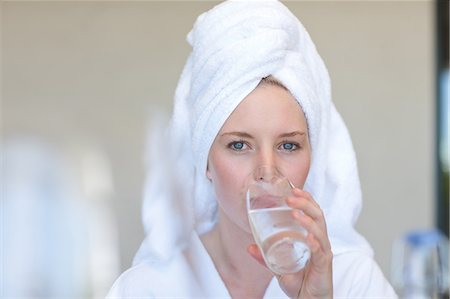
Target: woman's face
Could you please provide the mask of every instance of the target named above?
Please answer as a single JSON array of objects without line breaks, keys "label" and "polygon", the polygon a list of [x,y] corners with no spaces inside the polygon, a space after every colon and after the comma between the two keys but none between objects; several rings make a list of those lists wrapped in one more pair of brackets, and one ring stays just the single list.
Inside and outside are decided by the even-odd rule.
[{"label": "woman's face", "polygon": [[260,85],[241,102],[226,121],[216,137],[209,152],[207,175],[214,185],[220,212],[220,217],[224,216],[246,231],[250,232],[245,207],[246,182],[248,177],[255,168],[264,165],[274,166],[298,188],[303,188],[310,166],[311,151],[308,136],[306,120],[300,106],[290,93],[279,86],[269,85]]}]

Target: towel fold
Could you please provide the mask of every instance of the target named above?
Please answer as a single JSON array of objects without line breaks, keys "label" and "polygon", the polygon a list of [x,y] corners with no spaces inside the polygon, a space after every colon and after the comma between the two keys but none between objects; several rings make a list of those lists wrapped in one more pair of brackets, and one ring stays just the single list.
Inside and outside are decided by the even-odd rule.
[{"label": "towel fold", "polygon": [[214,227],[217,216],[217,205],[211,183],[205,178],[208,154],[215,137],[226,120],[237,106],[258,84],[262,78],[271,75],[285,85],[300,104],[306,116],[312,152],[312,164],[304,189],[311,193],[324,212],[334,255],[358,249],[372,254],[369,244],[355,231],[354,225],[361,209],[361,194],[355,155],[347,129],[331,100],[330,79],[326,68],[306,30],[298,20],[284,5],[277,1],[226,1],[199,16],[187,38],[192,50],[182,73],[176,90],[173,115],[167,132],[158,140],[169,140],[162,149],[153,145],[151,172],[146,185],[143,213],[143,220],[147,235],[133,262],[150,260],[154,263],[164,263],[186,244],[190,232],[195,229],[200,235]]}]

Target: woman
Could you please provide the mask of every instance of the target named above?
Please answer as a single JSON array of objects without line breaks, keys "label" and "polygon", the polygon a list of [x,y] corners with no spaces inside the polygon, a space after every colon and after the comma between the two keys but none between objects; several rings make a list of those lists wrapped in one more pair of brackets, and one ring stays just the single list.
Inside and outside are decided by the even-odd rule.
[{"label": "woman", "polygon": [[[234,298],[359,298],[363,297],[396,298],[395,294],[373,260],[370,246],[353,228],[360,209],[361,197],[355,157],[350,138],[343,122],[331,101],[329,77],[325,67],[305,29],[286,7],[276,1],[223,2],[199,17],[188,37],[192,50],[177,87],[173,116],[163,151],[170,160],[150,176],[144,210],[147,235],[135,259],[134,266],[118,279],[109,294],[110,298],[144,297],[149,298],[173,297]],[[267,268],[249,230],[244,205],[245,179],[253,169],[262,165],[276,166],[297,186],[287,204],[301,212],[292,217],[308,230],[307,243],[311,250],[311,259],[305,268],[297,273],[285,275],[274,275]]]}]

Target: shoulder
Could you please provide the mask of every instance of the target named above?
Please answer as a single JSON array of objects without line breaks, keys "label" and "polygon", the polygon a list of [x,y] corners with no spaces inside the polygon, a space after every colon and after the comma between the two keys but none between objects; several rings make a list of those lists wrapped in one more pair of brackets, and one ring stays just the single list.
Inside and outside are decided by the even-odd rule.
[{"label": "shoulder", "polygon": [[106,298],[108,299],[140,297],[141,298],[154,298],[155,294],[152,288],[153,283],[148,283],[148,281],[161,280],[161,275],[156,275],[155,271],[151,265],[147,263],[141,263],[123,272],[113,285]]},{"label": "shoulder", "polygon": [[115,282],[106,298],[108,299],[129,298],[158,298],[162,296],[177,296],[181,293],[187,292],[187,289],[192,282],[192,271],[187,262],[183,258],[179,257],[163,265],[156,264],[149,262],[143,262],[134,266],[123,273]]},{"label": "shoulder", "polygon": [[374,298],[397,298],[397,296],[377,264],[371,256],[362,252],[354,251],[335,256],[333,260],[333,283],[335,287],[335,298],[365,298],[369,297]]},{"label": "shoulder", "polygon": [[194,294],[197,288],[198,283],[196,279],[196,270],[193,266],[192,260],[190,256],[195,248],[191,248],[188,250],[180,252],[168,261],[163,262],[155,260],[154,261],[146,260],[140,262],[124,272],[115,282],[106,298],[108,299],[129,298],[140,298],[181,297],[187,294]]}]

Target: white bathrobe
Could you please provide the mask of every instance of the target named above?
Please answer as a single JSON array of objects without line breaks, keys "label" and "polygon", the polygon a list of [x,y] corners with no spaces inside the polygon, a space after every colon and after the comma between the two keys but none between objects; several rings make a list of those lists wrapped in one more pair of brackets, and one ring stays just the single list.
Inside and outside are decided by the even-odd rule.
[{"label": "white bathrobe", "polygon": [[[169,263],[163,267],[156,266],[149,262],[143,262],[134,266],[122,274],[116,282],[108,295],[106,299],[131,298],[231,298],[208,253],[196,233],[192,233],[189,245],[185,251],[181,252]],[[333,276],[334,298],[398,298],[377,265],[371,257],[361,252],[356,251],[335,255],[333,261]],[[288,298],[281,289],[275,276],[266,291],[263,298]]]}]

